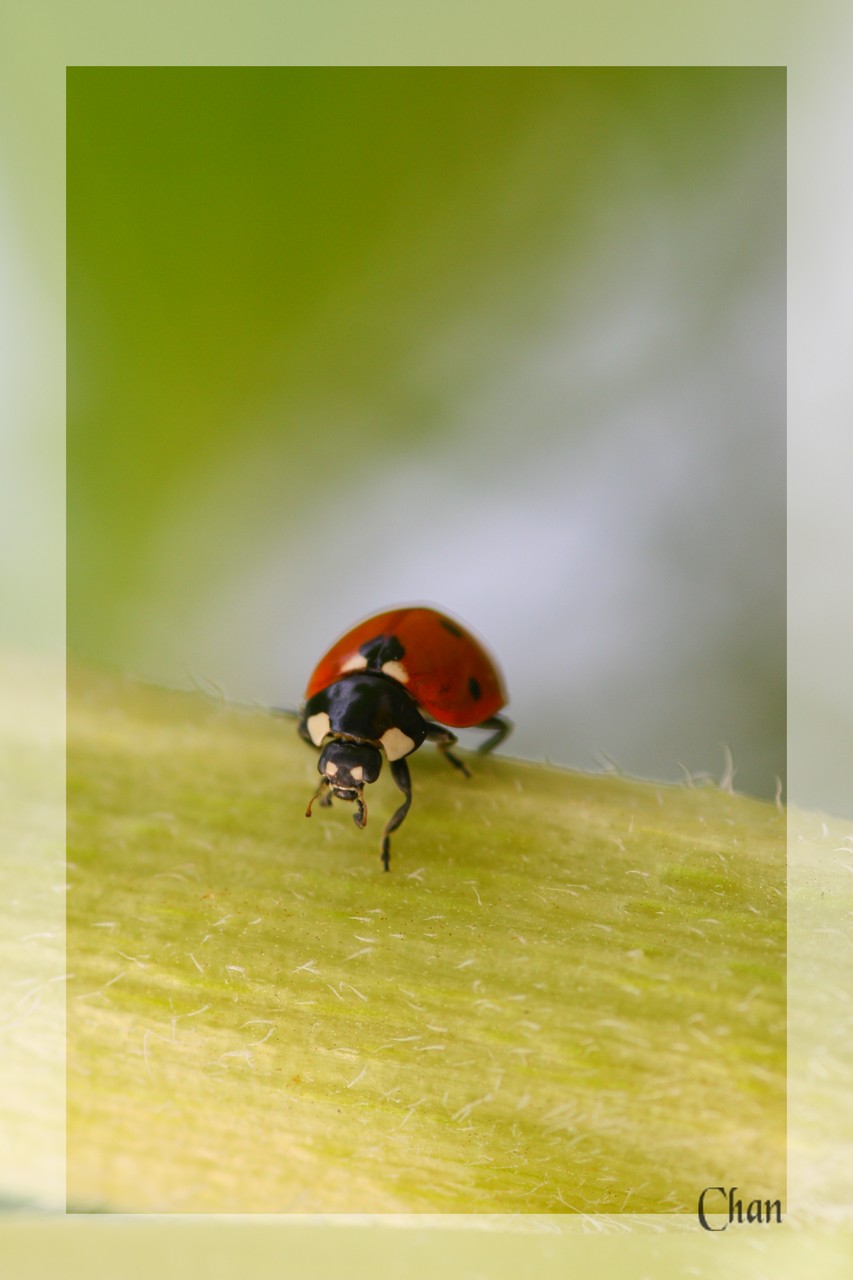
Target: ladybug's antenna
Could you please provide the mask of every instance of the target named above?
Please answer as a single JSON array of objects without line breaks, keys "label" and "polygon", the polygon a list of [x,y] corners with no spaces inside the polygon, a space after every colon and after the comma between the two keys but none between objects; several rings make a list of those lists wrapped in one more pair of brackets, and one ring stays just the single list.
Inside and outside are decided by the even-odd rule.
[{"label": "ladybug's antenna", "polygon": [[330,785],[328,778],[324,776],[321,781],[316,791],[309,802],[304,816],[311,818],[312,814],[312,807],[315,801],[322,796],[324,792]]}]

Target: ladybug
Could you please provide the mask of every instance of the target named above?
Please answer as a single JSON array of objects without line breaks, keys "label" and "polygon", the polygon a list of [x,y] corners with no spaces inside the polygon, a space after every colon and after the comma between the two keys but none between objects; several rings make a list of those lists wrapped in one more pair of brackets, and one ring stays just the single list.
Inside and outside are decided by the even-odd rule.
[{"label": "ladybug", "polygon": [[384,869],[390,870],[390,835],[402,825],[411,804],[411,781],[407,758],[426,740],[432,741],[453,767],[470,777],[468,767],[450,750],[458,740],[450,728],[474,727],[491,731],[478,750],[483,753],[493,750],[511,731],[511,723],[498,713],[508,700],[496,665],[478,641],[454,619],[425,606],[403,606],[375,615],[357,624],[337,641],[320,660],[308,682],[298,730],[304,741],[321,749],[317,767],[322,779],[305,812],[309,818],[316,799],[324,806],[331,804],[332,796],[355,803],[354,821],[359,828],[366,826],[367,810],[363,797],[364,786],[378,779],[384,754],[404,801],[385,825],[380,851]]}]

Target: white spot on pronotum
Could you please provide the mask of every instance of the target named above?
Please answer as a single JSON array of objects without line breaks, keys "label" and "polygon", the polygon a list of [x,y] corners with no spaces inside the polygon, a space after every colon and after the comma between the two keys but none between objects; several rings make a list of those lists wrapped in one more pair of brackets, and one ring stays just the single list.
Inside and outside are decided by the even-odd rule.
[{"label": "white spot on pronotum", "polygon": [[415,747],[415,742],[396,727],[392,727],[383,734],[380,740],[388,760],[392,762],[404,757],[413,751]]},{"label": "white spot on pronotum", "polygon": [[355,653],[341,665],[340,670],[342,673],[346,673],[365,669],[368,665],[368,661],[366,657],[360,653]]},{"label": "white spot on pronotum", "polygon": [[309,717],[306,722],[306,726],[310,737],[315,746],[321,745],[323,739],[330,731],[330,721],[328,713],[324,712],[319,712],[314,715]]},{"label": "white spot on pronotum", "polygon": [[394,661],[388,661],[383,663],[381,669],[382,673],[403,684],[407,684],[409,680],[409,675],[405,668],[400,662]]}]

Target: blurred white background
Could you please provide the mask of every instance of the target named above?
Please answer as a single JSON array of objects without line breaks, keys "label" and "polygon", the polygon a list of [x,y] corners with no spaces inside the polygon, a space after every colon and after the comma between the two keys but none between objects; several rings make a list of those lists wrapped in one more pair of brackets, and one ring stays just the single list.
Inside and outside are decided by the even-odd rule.
[{"label": "blurred white background", "polygon": [[[212,680],[235,699],[295,705],[319,653],[359,617],[400,602],[431,602],[457,615],[482,635],[505,669],[517,731],[505,750],[581,768],[600,768],[606,756],[627,772],[676,781],[688,770],[720,777],[732,751],[738,788],[772,797],[785,766],[785,94],[779,70],[527,71],[512,80],[417,75],[424,116],[409,104],[407,82],[379,79],[378,129],[394,103],[423,139],[424,158],[381,137],[368,143],[361,177],[334,189],[351,214],[344,229],[319,205],[319,237],[341,262],[299,293],[297,255],[312,256],[313,185],[298,182],[300,155],[287,134],[285,70],[271,92],[284,121],[275,144],[287,195],[300,213],[291,231],[261,229],[260,252],[283,291],[253,387],[209,408],[210,348],[233,350],[233,313],[254,318],[243,294],[241,222],[223,234],[230,207],[219,193],[234,179],[227,145],[210,144],[188,178],[163,161],[165,177],[203,220],[184,233],[170,191],[143,197],[114,150],[118,125],[102,126],[114,94],[135,154],[170,147],[173,105],[153,127],[142,109],[158,85],[135,81],[130,107],[115,84],[81,77],[71,107],[71,222],[72,648],[169,684]],[[165,279],[186,272],[174,299],[129,318],[133,256]],[[376,123],[361,83],[325,76],[323,92]],[[180,295],[206,297],[212,271],[215,307],[228,289],[228,315],[199,317]],[[460,121],[483,94],[505,121],[502,131]],[[345,125],[332,113],[307,148],[331,155]],[[206,237],[238,265],[204,258],[196,275],[186,265]],[[241,98],[240,166],[257,120]],[[197,414],[187,466],[172,442]],[[299,79],[296,91],[310,117],[318,86]],[[445,172],[448,119],[464,133]],[[210,89],[213,132],[229,79]],[[369,214],[357,252],[347,247],[367,203]],[[179,383],[172,373],[173,347],[188,348]],[[129,273],[118,300],[107,266]],[[126,344],[150,353],[130,373]],[[160,456],[136,442],[163,433]],[[157,337],[167,305],[172,328]]]},{"label": "blurred white background", "polygon": [[[642,224],[596,227],[580,277],[574,261],[568,282],[551,259],[532,327],[474,386],[460,374],[471,361],[489,364],[490,330],[506,331],[507,317],[490,298],[413,346],[403,372],[414,381],[436,375],[456,385],[444,440],[400,454],[387,469],[354,465],[351,433],[342,457],[333,424],[308,420],[318,486],[296,521],[285,483],[278,534],[271,517],[250,555],[218,557],[222,572],[215,586],[196,572],[192,540],[220,551],[222,501],[244,503],[271,478],[268,441],[209,467],[194,492],[183,493],[152,532],[148,589],[123,602],[124,665],[147,677],[185,683],[186,671],[221,683],[233,697],[282,703],[295,700],[317,653],[358,616],[399,600],[431,600],[457,613],[483,635],[506,669],[517,728],[511,749],[590,768],[603,749],[629,771],[678,778],[678,764],[720,772],[720,742],[730,744],[739,770],[735,784],[767,794],[779,760],[778,525],[781,287],[772,247],[778,226],[763,235],[767,207],[778,209],[757,139],[746,134],[733,148],[715,192],[695,186],[693,206],[669,210],[650,196]],[[839,812],[850,812],[849,549],[849,308],[847,304],[849,177],[833,160],[848,114],[847,79],[824,65],[803,87],[794,133],[793,231],[813,257],[792,262],[791,688],[793,799]],[[58,388],[35,374],[59,331],[59,314],[37,262],[39,225],[30,218],[35,187],[23,180],[21,134],[6,149],[0,216],[3,345],[2,486],[5,647],[48,648],[62,607],[55,539],[62,512],[55,416]],[[770,735],[757,733],[769,684],[773,708]],[[181,617],[172,607],[182,594],[191,602]],[[249,412],[276,414],[275,398]],[[740,232],[745,253],[731,252]],[[571,418],[571,443],[560,428]]]}]

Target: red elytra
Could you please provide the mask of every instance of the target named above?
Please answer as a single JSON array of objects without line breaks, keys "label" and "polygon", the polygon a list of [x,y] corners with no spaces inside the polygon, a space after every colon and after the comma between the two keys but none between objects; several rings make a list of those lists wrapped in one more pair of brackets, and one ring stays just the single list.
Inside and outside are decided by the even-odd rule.
[{"label": "red elytra", "polygon": [[422,605],[398,608],[371,616],[348,631],[321,658],[309,680],[305,695],[306,700],[328,687],[344,675],[366,664],[360,649],[375,639],[396,640],[402,652],[398,660],[385,664],[387,674],[398,680],[427,714],[442,723],[455,728],[473,727],[490,718],[506,704],[507,698],[500,673],[482,645],[457,621],[434,609]]}]

